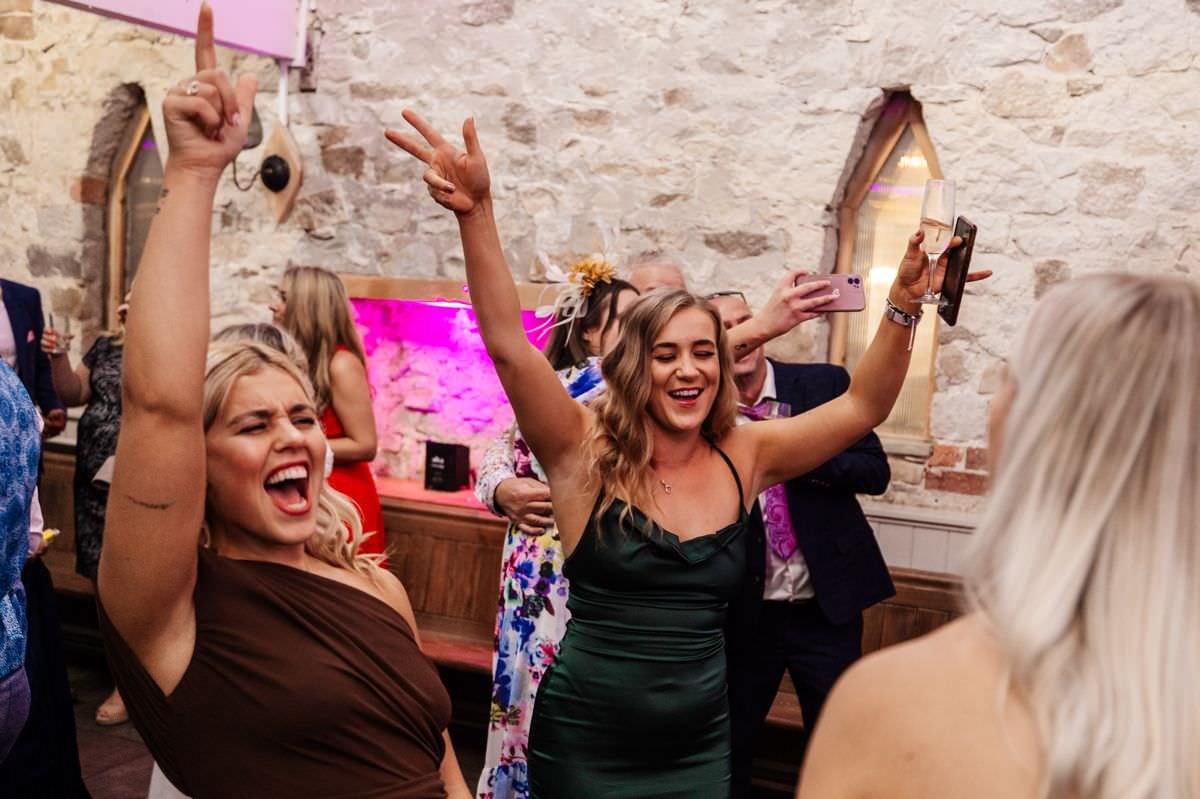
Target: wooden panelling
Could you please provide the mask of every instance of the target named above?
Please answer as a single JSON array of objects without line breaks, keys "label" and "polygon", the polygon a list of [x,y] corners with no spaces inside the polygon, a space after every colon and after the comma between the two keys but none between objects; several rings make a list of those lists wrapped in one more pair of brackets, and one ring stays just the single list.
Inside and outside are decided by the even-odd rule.
[{"label": "wooden panelling", "polygon": [[39,482],[39,495],[46,527],[59,529],[62,533],[52,543],[44,557],[46,563],[51,572],[56,590],[63,593],[77,595],[90,595],[94,593],[92,581],[75,574],[75,532],[73,492],[74,452],[61,450],[50,444],[43,453],[43,473]]}]

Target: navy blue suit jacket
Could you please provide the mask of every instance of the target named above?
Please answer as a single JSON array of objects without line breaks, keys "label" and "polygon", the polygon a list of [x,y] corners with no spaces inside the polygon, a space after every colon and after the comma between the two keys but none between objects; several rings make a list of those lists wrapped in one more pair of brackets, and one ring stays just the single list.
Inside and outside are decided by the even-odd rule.
[{"label": "navy blue suit jacket", "polygon": [[41,351],[40,344],[44,327],[44,319],[39,292],[34,288],[0,278],[0,290],[3,296],[3,303],[10,321],[15,342],[17,360],[15,370],[32,398],[43,414],[64,407],[53,387],[48,356]]},{"label": "navy blue suit jacket", "polygon": [[[864,609],[896,593],[878,544],[855,495],[884,493],[890,478],[890,468],[878,437],[871,432],[859,442],[807,474],[786,482],[789,510],[797,536],[798,550],[806,560],[817,603],[828,621],[838,625],[852,620]],[[777,399],[789,404],[794,416],[833,399],[848,389],[851,378],[843,367],[827,364],[790,364],[771,361],[775,371]],[[756,503],[749,527],[747,576],[741,598],[730,610],[730,635],[736,637],[738,629],[751,630],[762,603],[766,558],[766,543],[760,510]]]}]

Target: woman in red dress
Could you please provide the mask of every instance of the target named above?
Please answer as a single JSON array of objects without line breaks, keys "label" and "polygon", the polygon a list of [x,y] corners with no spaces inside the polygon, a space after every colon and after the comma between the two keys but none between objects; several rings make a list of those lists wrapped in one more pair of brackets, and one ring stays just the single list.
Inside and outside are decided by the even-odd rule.
[{"label": "woman in red dress", "polygon": [[345,289],[335,274],[317,267],[289,267],[284,274],[279,290],[279,299],[270,306],[276,322],[294,337],[306,354],[322,426],[333,454],[333,469],[328,481],[333,488],[349,497],[358,507],[365,537],[360,546],[360,552],[383,555],[387,549],[380,501],[370,465],[377,452],[377,436],[361,338],[353,323]]}]

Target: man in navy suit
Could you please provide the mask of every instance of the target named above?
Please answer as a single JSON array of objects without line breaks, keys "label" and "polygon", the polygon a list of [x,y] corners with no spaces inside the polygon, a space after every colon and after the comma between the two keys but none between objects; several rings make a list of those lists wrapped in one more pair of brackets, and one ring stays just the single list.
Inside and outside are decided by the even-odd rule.
[{"label": "man in navy suit", "polygon": [[44,437],[55,436],[65,428],[66,412],[53,387],[48,356],[40,348],[44,324],[40,294],[37,289],[0,278],[0,297],[3,301],[0,322],[0,358],[4,359],[17,374],[43,415],[45,422]]},{"label": "man in navy suit", "polygon": [[[894,594],[894,587],[874,535],[856,499],[857,493],[878,494],[885,492],[891,473],[878,437],[873,433],[810,473],[763,492],[755,506],[748,531],[748,571],[742,595],[730,610],[726,631],[733,756],[733,797],[749,797],[755,736],[767,716],[785,671],[791,675],[801,707],[805,733],[804,744],[836,679],[861,655],[862,610]],[[739,393],[739,423],[775,416],[796,415],[831,400],[847,390],[851,378],[842,367],[826,364],[792,364],[769,361],[759,347],[735,360],[734,377]],[[727,328],[744,323],[752,313],[740,293],[722,294],[711,297]]]}]

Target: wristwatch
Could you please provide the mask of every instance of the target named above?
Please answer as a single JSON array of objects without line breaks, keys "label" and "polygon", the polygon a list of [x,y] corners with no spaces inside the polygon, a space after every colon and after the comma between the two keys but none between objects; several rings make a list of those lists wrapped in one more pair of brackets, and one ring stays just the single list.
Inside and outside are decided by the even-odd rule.
[{"label": "wristwatch", "polygon": [[907,350],[911,352],[914,342],[916,329],[918,324],[923,316],[923,311],[919,310],[914,314],[907,313],[898,307],[888,298],[885,305],[884,317],[894,323],[910,328],[909,340]]}]

